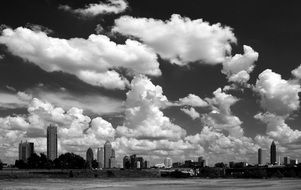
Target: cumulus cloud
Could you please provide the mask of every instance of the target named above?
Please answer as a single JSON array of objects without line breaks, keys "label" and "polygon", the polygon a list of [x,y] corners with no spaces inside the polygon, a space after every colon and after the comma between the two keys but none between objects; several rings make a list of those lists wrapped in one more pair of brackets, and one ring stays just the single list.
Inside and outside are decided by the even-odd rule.
[{"label": "cumulus cloud", "polygon": [[67,90],[63,91],[57,91],[49,90],[41,88],[36,88],[27,90],[29,93],[33,94],[33,96],[45,101],[49,102],[54,105],[59,106],[66,110],[73,107],[77,107],[82,109],[86,112],[101,115],[105,115],[123,112],[124,111],[123,104],[122,100],[111,97],[106,96],[99,93],[97,94],[76,94],[68,92]]},{"label": "cumulus cloud", "polygon": [[116,130],[119,136],[123,136],[141,139],[171,139],[175,140],[180,139],[186,135],[186,131],[179,126],[172,123],[168,117],[164,116],[163,112],[160,109],[164,108],[168,102],[167,98],[163,94],[162,88],[160,86],[156,86],[147,78],[143,76],[136,76],[132,81],[130,86],[131,90],[127,94],[127,98],[125,102],[125,121],[123,126],[118,126]]},{"label": "cumulus cloud", "polygon": [[23,108],[27,107],[28,103],[29,105],[29,100],[31,99],[30,95],[27,94],[23,92],[13,93],[4,92],[0,92],[0,108],[3,109],[8,109]]},{"label": "cumulus cloud", "polygon": [[299,98],[298,94],[301,90],[300,85],[295,83],[294,81],[282,79],[281,75],[273,72],[269,69],[264,70],[259,76],[255,86],[255,90],[260,94],[261,98],[260,103],[262,108],[271,113],[279,115],[286,115],[290,113],[299,109]]},{"label": "cumulus cloud", "polygon": [[61,5],[59,8],[63,10],[70,11],[74,13],[79,14],[83,16],[87,16],[91,17],[92,16],[96,16],[100,14],[117,14],[122,12],[126,10],[128,6],[127,2],[124,0],[108,0],[108,3],[104,3],[100,2],[96,4],[89,4],[84,8],[72,9],[70,6],[66,5]]},{"label": "cumulus cloud", "polygon": [[189,94],[187,97],[181,98],[179,100],[176,104],[181,106],[185,106],[200,107],[204,107],[208,106],[208,103],[200,98],[199,96],[193,94]]},{"label": "cumulus cloud", "polygon": [[233,82],[244,83],[248,81],[250,77],[249,73],[253,71],[255,65],[254,64],[258,59],[258,53],[254,51],[251,47],[245,45],[243,46],[244,50],[244,54],[243,55],[239,54],[236,54],[236,55],[232,57],[228,57],[223,63],[223,67],[222,72],[223,73],[227,75],[229,81]]},{"label": "cumulus cloud", "polygon": [[126,40],[125,44],[117,44],[104,35],[91,35],[86,39],[79,38],[63,39],[51,37],[44,32],[40,31],[35,31],[25,28],[20,27],[14,30],[8,28],[4,29],[0,38],[0,43],[5,44],[11,53],[37,65],[47,72],[61,71],[75,75],[82,80],[92,85],[96,85],[111,89],[125,89],[128,83],[128,81],[113,69],[123,68],[127,69],[129,73],[135,74],[140,73],[155,76],[157,76],[161,74],[157,60],[157,57],[153,50],[138,42],[133,40]]},{"label": "cumulus cloud", "polygon": [[162,58],[170,60],[173,63],[180,65],[186,65],[190,62],[196,62],[210,64],[216,64],[224,62],[227,54],[231,53],[231,43],[235,43],[236,39],[230,27],[224,26],[218,23],[211,25],[201,19],[192,20],[186,17],[182,17],[176,14],[173,14],[170,19],[165,21],[149,18],[136,18],[129,16],[123,16],[115,21],[115,25],[112,30],[121,34],[131,36],[138,38],[146,44],[154,49]]},{"label": "cumulus cloud", "polygon": [[200,117],[200,115],[192,106],[190,109],[186,108],[181,108],[181,112],[182,111],[188,115],[194,120]]},{"label": "cumulus cloud", "polygon": [[292,71],[291,73],[294,74],[292,75],[299,79],[301,79],[301,64],[300,66],[293,70]]},{"label": "cumulus cloud", "polygon": [[254,154],[257,150],[258,146],[254,143],[252,139],[244,136],[236,137],[230,135],[226,136],[226,135],[218,131],[212,127],[204,126],[200,133],[194,135],[188,136],[184,139],[193,144],[200,144],[205,148],[207,154],[212,162],[237,161],[248,160],[250,155]]},{"label": "cumulus cloud", "polygon": [[263,122],[267,125],[267,135],[271,138],[276,140],[282,144],[283,146],[283,144],[295,142],[296,140],[300,139],[301,135],[301,131],[291,129],[285,122],[285,117],[281,116],[278,116],[274,114],[270,113],[266,112],[268,113],[260,113],[254,116],[254,118],[259,120]]},{"label": "cumulus cloud", "polygon": [[52,124],[58,126],[58,135],[59,139],[58,144],[60,153],[68,151],[83,154],[89,146],[97,148],[104,143],[108,139],[112,140],[115,136],[115,130],[110,123],[99,117],[93,119],[83,114],[83,110],[74,107],[66,111],[60,107],[56,107],[49,103],[40,100],[34,97],[28,106],[29,115],[15,116],[9,116],[4,118],[0,118],[0,150],[5,152],[5,158],[9,160],[17,158],[17,151],[18,143],[22,140],[28,140],[35,143],[35,149],[41,152],[45,152],[46,148],[46,129],[49,124]]},{"label": "cumulus cloud", "polygon": [[238,101],[239,100],[235,97],[222,91],[220,87],[217,90],[213,92],[214,97],[212,98],[206,98],[206,100],[209,104],[212,110],[210,113],[203,114],[202,118],[202,122],[207,126],[212,127],[216,130],[219,131],[227,131],[231,136],[235,137],[239,137],[243,136],[243,130],[241,127],[242,121],[236,116],[232,114],[231,109],[230,107]]}]

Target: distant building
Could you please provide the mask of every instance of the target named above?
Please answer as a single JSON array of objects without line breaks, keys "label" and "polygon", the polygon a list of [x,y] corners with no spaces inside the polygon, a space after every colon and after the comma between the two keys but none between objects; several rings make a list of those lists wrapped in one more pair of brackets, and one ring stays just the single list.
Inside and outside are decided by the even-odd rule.
[{"label": "distant building", "polygon": [[207,166],[206,165],[206,160],[201,156],[202,157],[198,157],[198,166],[203,167]]},{"label": "distant building", "polygon": [[130,156],[130,160],[131,168],[133,169],[137,168],[137,163],[136,154],[134,154]]},{"label": "distant building", "polygon": [[144,164],[144,168],[146,169],[150,167],[149,161],[146,161],[145,159]]},{"label": "distant building", "polygon": [[131,168],[131,164],[130,157],[128,156],[124,156],[123,161],[123,168],[126,169],[130,169]]},{"label": "distant building", "polygon": [[114,149],[111,149],[111,155],[109,161],[109,168],[116,168],[116,164],[115,151]]},{"label": "distant building", "polygon": [[270,152],[270,163],[272,164],[276,164],[276,146],[274,140],[271,145]]},{"label": "distant building", "polygon": [[284,156],[283,163],[284,165],[288,165],[290,160],[290,158],[286,156],[285,158]]},{"label": "distant building", "polygon": [[49,127],[48,125],[47,132],[47,158],[51,160],[53,160],[57,158],[57,127],[55,126],[50,125]]},{"label": "distant building", "polygon": [[26,164],[28,158],[34,153],[34,143],[30,142],[22,142],[22,140],[20,144],[19,142],[19,160],[23,160]]},{"label": "distant building", "polygon": [[172,166],[172,159],[170,157],[166,157],[164,160],[164,164],[166,168],[171,168]]},{"label": "distant building", "polygon": [[[144,161],[143,157],[138,157],[136,158],[137,162],[137,168],[143,168],[144,168]],[[138,161],[139,163],[139,167],[138,166]]]},{"label": "distant building", "polygon": [[97,149],[97,156],[98,168],[103,168],[104,166],[104,149],[105,148],[101,147]]},{"label": "distant building", "polygon": [[112,152],[112,146],[110,142],[111,141],[106,141],[106,143],[104,145],[104,168],[110,168],[110,160]]},{"label": "distant building", "polygon": [[263,163],[262,153],[262,149],[260,147],[258,150],[258,165],[262,165]]},{"label": "distant building", "polygon": [[296,159],[290,159],[290,165],[297,165],[298,164],[298,160]]},{"label": "distant building", "polygon": [[93,150],[90,148],[89,147],[86,153],[86,160],[87,166],[88,168],[92,168],[92,162],[94,158],[93,154]]}]

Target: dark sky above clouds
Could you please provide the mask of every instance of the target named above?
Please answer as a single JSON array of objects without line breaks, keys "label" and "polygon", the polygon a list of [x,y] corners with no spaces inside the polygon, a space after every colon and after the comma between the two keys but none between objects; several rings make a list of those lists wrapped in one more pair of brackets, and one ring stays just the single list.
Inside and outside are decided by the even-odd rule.
[{"label": "dark sky above clouds", "polygon": [[[0,151],[6,153],[1,159],[9,161],[16,158],[17,152],[16,146],[21,138],[33,141],[37,144],[37,151],[45,152],[43,130],[50,123],[57,123],[62,129],[60,152],[73,151],[82,154],[86,149],[88,144],[94,148],[101,146],[104,140],[111,139],[120,159],[124,154],[137,153],[157,163],[168,155],[174,160],[191,159],[202,155],[209,159],[221,154],[218,161],[243,160],[255,162],[257,147],[268,148],[272,140],[276,141],[281,156],[289,155],[293,157],[301,158],[300,149],[301,136],[299,104],[301,69],[297,69],[301,63],[300,47],[301,41],[301,17],[299,1],[241,1],[237,0],[223,1],[212,0],[208,1],[140,0],[116,1],[82,0],[30,0],[26,1],[2,0],[0,8],[0,21],[2,33],[0,40],[0,107],[1,125],[3,134],[0,138]],[[108,5],[121,11],[84,16],[84,8],[89,5]],[[5,37],[4,30],[8,29],[14,34],[19,26],[31,30],[25,37],[26,30],[19,31],[21,36]],[[81,135],[68,136],[63,129],[73,130],[73,127],[81,131],[89,127],[90,132]],[[190,103],[184,103],[183,98],[190,94],[198,96],[197,102],[204,101],[207,105],[198,105],[189,98]],[[239,71],[244,71],[244,77],[249,76],[249,81],[230,81]],[[174,27],[167,24],[173,14],[181,15]],[[203,19],[202,23],[185,24],[198,19]],[[87,40],[91,34],[97,35],[93,42]],[[251,48],[249,57],[244,49],[244,45]],[[15,137],[10,142],[4,143],[10,134]],[[235,60],[235,54],[241,54],[242,60]],[[228,45],[232,46],[232,51],[222,50]],[[237,42],[232,41],[229,33],[233,33]],[[230,62],[234,64],[227,71],[226,64]],[[133,46],[126,44],[129,39],[135,42]],[[211,29],[215,23],[220,23],[216,30]],[[197,26],[205,23],[209,30]],[[75,150],[69,143],[79,145]],[[72,47],[79,51],[69,51],[68,47]],[[166,35],[160,40],[158,33]],[[8,146],[15,146],[13,150],[8,150]],[[177,24],[182,26],[188,30],[178,28]],[[198,32],[205,40],[199,39]],[[172,46],[164,45],[164,40]],[[40,32],[45,36],[34,35]],[[64,46],[63,40],[70,44]],[[56,38],[62,41],[56,44]],[[123,11],[124,1],[127,6]],[[101,43],[97,48],[94,43]],[[83,70],[90,72],[83,75]],[[69,111],[73,106],[77,109]],[[154,33],[148,33],[155,28]],[[183,152],[188,156],[183,158]],[[256,51],[259,55],[257,60]]]}]

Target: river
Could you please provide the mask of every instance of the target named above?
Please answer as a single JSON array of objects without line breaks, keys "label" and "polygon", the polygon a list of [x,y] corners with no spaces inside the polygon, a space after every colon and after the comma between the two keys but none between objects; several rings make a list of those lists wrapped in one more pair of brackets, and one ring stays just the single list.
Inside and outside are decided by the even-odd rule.
[{"label": "river", "polygon": [[88,190],[96,189],[117,190],[162,190],[192,190],[207,189],[214,190],[218,189],[229,190],[239,190],[243,189],[254,190],[260,190],[264,189],[267,190],[271,189],[276,190],[290,190],[301,189],[301,179],[257,179],[187,179],[96,179],[92,178],[86,179],[47,179],[44,178],[40,179],[22,179],[4,180],[0,180],[0,190],[7,190],[15,189],[22,190],[46,190],[50,189],[59,190],[83,189]]}]

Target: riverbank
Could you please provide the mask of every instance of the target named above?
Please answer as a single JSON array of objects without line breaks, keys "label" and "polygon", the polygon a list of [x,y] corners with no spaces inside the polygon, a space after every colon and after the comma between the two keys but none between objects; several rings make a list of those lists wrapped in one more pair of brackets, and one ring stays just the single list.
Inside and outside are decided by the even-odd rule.
[{"label": "riverbank", "polygon": [[75,169],[71,169],[61,170],[57,169],[49,170],[42,169],[44,170],[1,170],[0,173],[0,179],[13,179],[36,178],[159,178],[160,176],[160,171],[157,169],[131,170],[110,169],[106,170],[95,170]]}]

